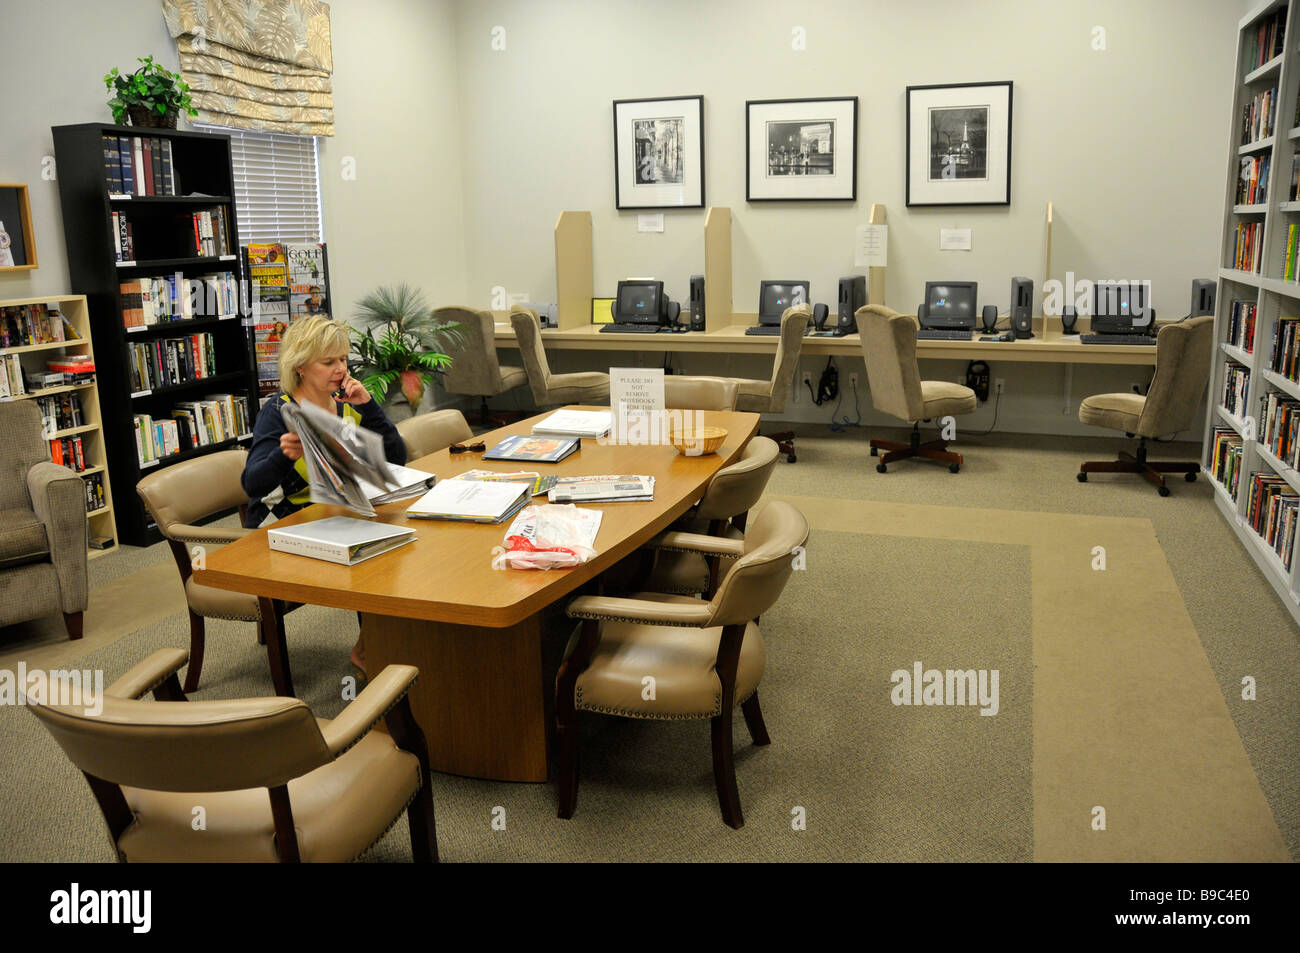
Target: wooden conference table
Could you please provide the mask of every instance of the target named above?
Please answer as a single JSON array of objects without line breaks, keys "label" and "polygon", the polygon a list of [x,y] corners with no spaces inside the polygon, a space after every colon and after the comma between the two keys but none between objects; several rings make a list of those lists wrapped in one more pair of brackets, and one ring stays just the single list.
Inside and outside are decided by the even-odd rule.
[{"label": "wooden conference table", "polygon": [[[541,612],[639,547],[683,515],[702,495],[714,472],[735,460],[759,426],[757,413],[703,412],[703,424],[727,428],[727,440],[716,454],[686,458],[670,446],[617,446],[584,439],[581,449],[559,464],[535,464],[542,472],[560,475],[631,473],[654,475],[656,482],[653,501],[593,505],[605,512],[596,542],[598,555],[581,567],[541,572],[491,569],[492,548],[502,545],[507,524],[485,525],[404,518],[409,501],[377,507],[377,521],[415,528],[417,541],[351,567],[268,549],[264,528],[212,553],[194,579],[203,585],[284,600],[360,611],[368,671],[377,672],[390,663],[416,664],[421,674],[409,693],[414,713],[427,737],[432,768],[454,774],[511,781],[547,780],[548,696],[554,689],[542,682]],[[508,472],[530,467],[444,450],[410,463],[443,479],[476,467]],[[345,508],[318,504],[307,507],[274,525],[284,526],[350,513]],[[488,449],[507,435],[528,432],[540,416],[482,435]]]}]

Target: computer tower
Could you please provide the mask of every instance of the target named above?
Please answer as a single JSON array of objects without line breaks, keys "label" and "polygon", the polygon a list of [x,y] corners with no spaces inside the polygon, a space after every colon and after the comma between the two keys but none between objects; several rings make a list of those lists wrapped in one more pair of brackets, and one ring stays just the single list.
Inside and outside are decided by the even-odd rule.
[{"label": "computer tower", "polygon": [[1216,303],[1217,283],[1211,279],[1193,279],[1192,284],[1192,294],[1189,317],[1196,317],[1206,315],[1214,315],[1216,310]]},{"label": "computer tower", "polygon": [[857,332],[855,315],[857,310],[868,303],[867,298],[866,278],[863,274],[839,278],[838,315],[836,329],[837,334],[848,334]]},{"label": "computer tower", "polygon": [[1033,283],[1032,279],[1021,277],[1013,277],[1011,284],[1011,304],[1010,311],[1012,328],[1015,332],[1017,339],[1033,338],[1033,321],[1032,317],[1033,307]]},{"label": "computer tower", "polygon": [[690,321],[689,326],[691,331],[704,331],[706,326],[705,315],[704,275],[693,275],[690,279]]}]

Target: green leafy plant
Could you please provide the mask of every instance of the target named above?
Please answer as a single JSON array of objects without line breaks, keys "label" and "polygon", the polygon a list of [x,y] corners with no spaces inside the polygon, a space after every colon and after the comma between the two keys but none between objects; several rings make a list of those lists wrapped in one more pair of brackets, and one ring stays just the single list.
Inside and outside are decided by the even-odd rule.
[{"label": "green leafy plant", "polygon": [[437,321],[421,292],[404,283],[395,287],[381,287],[362,298],[357,305],[357,318],[366,326],[362,329],[353,329],[354,373],[378,402],[384,402],[393,384],[399,384],[401,392],[413,409],[418,405],[427,385],[451,366],[452,358],[447,352],[462,343],[459,323]]},{"label": "green leafy plant", "polygon": [[197,115],[197,110],[193,108],[188,86],[178,73],[172,73],[154,61],[152,56],[136,58],[143,65],[133,73],[122,75],[116,67],[103,77],[107,89],[114,96],[107,103],[113,111],[115,124],[123,124],[130,106],[140,106],[163,117],[169,110],[184,111],[191,117]]}]

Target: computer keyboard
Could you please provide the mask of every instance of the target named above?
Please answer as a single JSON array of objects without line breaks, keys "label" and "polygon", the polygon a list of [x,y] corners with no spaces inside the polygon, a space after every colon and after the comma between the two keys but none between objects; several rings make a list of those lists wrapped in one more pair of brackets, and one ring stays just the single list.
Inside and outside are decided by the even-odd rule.
[{"label": "computer keyboard", "polygon": [[[628,323],[624,324],[615,323],[603,325],[600,329],[600,333],[656,333],[661,330],[661,326],[653,324],[636,324]],[[662,327],[662,330],[667,331],[667,327]]]},{"label": "computer keyboard", "polygon": [[1142,345],[1151,346],[1156,344],[1156,337],[1140,334],[1081,334],[1080,339],[1083,344],[1090,345],[1096,344],[1109,345]]},{"label": "computer keyboard", "polygon": [[760,335],[775,336],[781,334],[781,329],[780,325],[756,325],[745,328],[745,335]]},{"label": "computer keyboard", "polygon": [[972,341],[973,332],[969,330],[926,329],[922,328],[917,330],[917,340]]}]

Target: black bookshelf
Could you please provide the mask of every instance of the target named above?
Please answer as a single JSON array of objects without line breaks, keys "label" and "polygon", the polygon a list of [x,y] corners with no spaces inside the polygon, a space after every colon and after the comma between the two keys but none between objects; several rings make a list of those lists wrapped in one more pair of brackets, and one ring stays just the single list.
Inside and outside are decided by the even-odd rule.
[{"label": "black bookshelf", "polygon": [[[237,439],[184,450],[141,467],[136,448],[133,415],[148,414],[156,420],[168,418],[176,400],[194,399],[213,391],[245,397],[251,426],[258,409],[256,376],[243,293],[238,296],[239,318],[221,320],[211,317],[163,323],[129,331],[124,324],[120,285],[136,278],[181,274],[187,279],[225,270],[242,279],[230,141],[228,136],[163,129],[87,123],[52,127],[65,238],[72,288],[87,296],[109,472],[113,485],[121,489],[114,500],[118,533],[123,544],[147,545],[161,538],[133,488],[141,477],[192,457],[240,445]],[[216,360],[216,375],[132,394],[128,344],[191,333],[212,333]],[[110,195],[103,136],[149,137],[169,142],[181,194],[145,196]],[[190,255],[177,219],[201,208],[226,208],[230,253],[216,256]],[[130,263],[117,261],[112,212],[130,214],[138,258]]]}]

